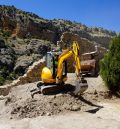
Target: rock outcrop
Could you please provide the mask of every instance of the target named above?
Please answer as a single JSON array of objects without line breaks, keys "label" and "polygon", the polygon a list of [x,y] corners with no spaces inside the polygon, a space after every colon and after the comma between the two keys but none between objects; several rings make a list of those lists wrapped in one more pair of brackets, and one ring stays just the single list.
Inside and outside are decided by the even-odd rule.
[{"label": "rock outcrop", "polygon": [[91,41],[94,41],[98,43],[104,45],[102,46],[108,47],[109,42],[111,39],[111,37],[116,35],[116,33],[111,31],[109,31],[99,27],[100,28],[94,27],[96,28],[91,28],[81,24],[82,23],[73,22],[66,20],[58,19],[57,21],[56,19],[52,20],[47,20],[40,17],[32,13],[30,13],[17,9],[13,6],[0,6],[0,30],[1,28],[5,36],[10,36],[8,35],[15,36],[16,36],[20,38],[25,38],[32,37],[50,41],[56,43],[56,41],[58,41],[62,33],[67,31],[76,34],[78,34],[80,37],[85,38]]},{"label": "rock outcrop", "polygon": [[82,38],[78,35],[73,33],[72,33],[67,32],[63,33],[60,39],[60,41],[56,42],[62,47],[60,48],[64,48],[63,49],[71,47],[71,43],[72,45],[73,41],[77,41],[79,43],[80,49],[81,54],[85,53],[89,53],[90,52],[95,51],[95,46],[98,46],[99,55],[100,59],[103,58],[104,54],[108,51],[107,50],[104,46],[103,48],[102,45],[95,42],[92,42],[84,38]]},{"label": "rock outcrop", "polygon": [[[14,39],[16,40],[9,39],[6,41],[1,39],[0,42],[0,77],[4,78],[4,80],[9,80],[19,78],[17,77],[21,76],[25,74],[29,66],[31,66],[35,61],[39,61],[46,53],[48,51],[51,49],[51,43],[50,41],[46,41],[37,39],[25,39],[27,40],[21,39]],[[14,47],[13,45],[14,43]]]},{"label": "rock outcrop", "polygon": [[55,42],[57,35],[58,28],[54,26],[52,22],[39,17],[37,15],[30,13],[25,12],[17,9],[13,6],[0,6],[0,27],[6,36],[7,35],[18,36],[20,38],[32,37],[39,38],[45,40],[43,39],[47,40],[46,39],[50,41]]}]

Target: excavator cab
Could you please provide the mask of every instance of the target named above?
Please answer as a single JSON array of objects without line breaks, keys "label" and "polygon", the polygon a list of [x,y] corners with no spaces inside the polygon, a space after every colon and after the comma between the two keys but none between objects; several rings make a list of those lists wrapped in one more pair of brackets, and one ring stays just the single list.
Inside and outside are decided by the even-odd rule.
[{"label": "excavator cab", "polygon": [[50,52],[48,52],[46,56],[46,67],[49,68],[52,74],[53,79],[55,76],[55,60],[54,55]]},{"label": "excavator cab", "polygon": [[[46,67],[44,67],[42,71],[41,78],[44,83],[55,83],[56,82],[57,70],[58,65],[59,55],[62,53],[60,52],[47,52],[46,57]],[[64,61],[63,64],[63,68],[62,75],[63,83],[66,79],[67,81],[66,77],[67,79],[67,61]]]}]

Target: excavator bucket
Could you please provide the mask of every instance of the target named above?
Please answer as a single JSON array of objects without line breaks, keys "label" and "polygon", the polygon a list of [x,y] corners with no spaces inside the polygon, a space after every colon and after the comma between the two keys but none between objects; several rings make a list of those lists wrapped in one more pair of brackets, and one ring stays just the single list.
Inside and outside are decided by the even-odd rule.
[{"label": "excavator bucket", "polygon": [[88,86],[87,81],[84,79],[80,79],[82,80],[77,79],[75,82],[75,88],[73,92],[75,95],[80,94],[81,94],[87,90]]}]

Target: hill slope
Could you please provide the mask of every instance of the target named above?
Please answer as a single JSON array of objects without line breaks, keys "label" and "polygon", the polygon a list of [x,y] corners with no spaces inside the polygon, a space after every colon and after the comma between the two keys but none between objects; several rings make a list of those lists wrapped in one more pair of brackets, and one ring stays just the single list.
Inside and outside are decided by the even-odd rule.
[{"label": "hill slope", "polygon": [[[13,6],[7,6],[1,5],[0,8],[0,74],[0,81],[2,85],[4,81],[4,80],[8,80],[16,78],[21,75],[23,75],[26,71],[26,70],[33,62],[38,60],[42,58],[42,56],[54,46],[55,46],[57,41],[60,40],[61,35],[66,31],[71,33],[76,34],[81,38],[86,38],[89,44],[89,41],[93,43],[95,42],[107,48],[110,41],[112,37],[116,35],[116,33],[100,28],[94,27],[96,28],[88,28],[87,26],[80,24],[82,23],[72,22],[67,20],[59,19],[50,20],[44,19],[40,17],[35,14],[23,11],[18,9]],[[87,51],[85,46],[83,50]]]},{"label": "hill slope", "polygon": [[13,6],[0,6],[0,29],[4,32],[8,32],[9,34],[7,35],[15,35],[21,38],[31,37],[43,39],[55,42],[59,39],[62,33],[66,31],[75,33],[79,35],[81,37],[86,38],[91,41],[94,41],[105,46],[107,46],[109,41],[111,37],[112,36],[116,35],[116,33],[111,31],[106,30],[102,28],[96,28],[98,27],[93,28],[90,28],[86,26],[81,24],[82,23],[73,22],[66,20],[61,19],[47,20],[40,17],[32,13],[30,13],[17,9]]}]

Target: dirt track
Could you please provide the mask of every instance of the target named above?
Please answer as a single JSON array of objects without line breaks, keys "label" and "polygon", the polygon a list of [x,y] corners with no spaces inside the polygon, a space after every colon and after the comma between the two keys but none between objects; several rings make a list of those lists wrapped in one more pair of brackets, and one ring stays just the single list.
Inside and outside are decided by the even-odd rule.
[{"label": "dirt track", "polygon": [[[87,78],[87,79],[89,86],[88,90],[82,96],[78,96],[76,97],[72,96],[68,93],[62,94],[64,93],[60,93],[56,95],[53,95],[45,96],[38,94],[37,96],[36,94],[34,99],[31,99],[30,93],[29,90],[34,87],[35,87],[36,83],[33,83],[19,86],[12,89],[10,94],[4,98],[0,100],[0,108],[1,106],[0,115],[0,129],[3,129],[3,127],[6,129],[12,129],[12,127],[16,129],[31,129],[35,128],[48,129],[67,129],[71,127],[76,129],[79,128],[89,128],[98,129],[103,128],[101,129],[112,128],[120,128],[120,124],[119,123],[120,119],[119,114],[120,116],[120,110],[119,112],[120,107],[119,103],[120,101],[114,97],[110,98],[107,91],[100,77],[96,78]],[[74,83],[73,78],[74,80],[74,74],[69,74],[70,78],[67,83]],[[86,124],[87,122],[88,126]],[[6,123],[7,120],[7,125]]]}]

